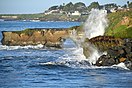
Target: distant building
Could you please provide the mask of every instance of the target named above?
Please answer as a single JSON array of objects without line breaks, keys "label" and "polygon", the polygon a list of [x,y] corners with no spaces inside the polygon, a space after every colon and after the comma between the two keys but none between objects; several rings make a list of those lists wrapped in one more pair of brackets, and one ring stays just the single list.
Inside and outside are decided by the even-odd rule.
[{"label": "distant building", "polygon": [[82,14],[78,11],[74,11],[74,12],[70,14],[74,16],[76,15],[79,16]]},{"label": "distant building", "polygon": [[84,11],[86,12],[81,12],[81,15],[89,15],[89,12],[88,12]]},{"label": "distant building", "polygon": [[113,12],[111,13],[116,12],[117,12],[116,8],[112,8],[111,10],[110,8],[110,12]]},{"label": "distant building", "polygon": [[124,12],[132,10],[129,8],[118,7],[117,11]]},{"label": "distant building", "polygon": [[123,10],[124,9],[120,6],[119,5],[117,9],[119,10]]}]

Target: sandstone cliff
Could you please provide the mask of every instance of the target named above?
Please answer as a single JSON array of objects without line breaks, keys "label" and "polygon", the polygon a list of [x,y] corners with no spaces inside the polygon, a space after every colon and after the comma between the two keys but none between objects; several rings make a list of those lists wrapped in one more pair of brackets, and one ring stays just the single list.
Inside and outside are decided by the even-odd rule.
[{"label": "sandstone cliff", "polygon": [[57,47],[61,47],[61,45],[65,38],[68,37],[69,34],[67,29],[54,29],[56,28],[49,29],[45,29],[41,28],[43,29],[28,29],[21,31],[3,31],[3,33],[2,31],[3,37],[2,41],[1,41],[3,45],[14,46],[18,45],[22,46],[27,45],[35,45],[42,44],[46,46],[49,46],[53,47],[51,46]]}]

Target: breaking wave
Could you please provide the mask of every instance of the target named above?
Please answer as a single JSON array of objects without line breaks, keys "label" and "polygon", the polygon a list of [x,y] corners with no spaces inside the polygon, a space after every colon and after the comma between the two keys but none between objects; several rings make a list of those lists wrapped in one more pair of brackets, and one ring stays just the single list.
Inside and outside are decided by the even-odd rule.
[{"label": "breaking wave", "polygon": [[72,68],[76,68],[89,69],[101,69],[110,68],[119,69],[123,69],[130,70],[128,69],[127,68],[124,63],[118,64],[119,65],[107,66],[99,66],[101,67],[95,66],[90,64],[88,59],[83,55],[83,48],[68,48],[70,49],[65,49],[66,53],[67,54],[63,54],[65,55],[58,57],[60,58],[54,61],[44,62],[38,63],[39,65],[46,66],[64,66]]},{"label": "breaking wave", "polygon": [[10,50],[23,49],[42,49],[44,46],[41,44],[34,46],[33,45],[23,46],[12,46],[0,45],[0,50]]}]

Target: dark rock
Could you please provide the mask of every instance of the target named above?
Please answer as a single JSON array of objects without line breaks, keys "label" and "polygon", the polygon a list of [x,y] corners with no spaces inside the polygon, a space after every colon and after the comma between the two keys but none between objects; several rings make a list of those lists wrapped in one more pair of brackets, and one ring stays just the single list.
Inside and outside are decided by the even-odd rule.
[{"label": "dark rock", "polygon": [[110,57],[111,56],[106,55],[102,55],[97,61],[95,65],[98,66],[110,66],[115,64],[115,60]]},{"label": "dark rock", "polygon": [[[118,53],[115,49],[112,49],[114,46],[114,48],[118,46],[122,46],[124,44],[124,40],[122,39],[109,36],[99,36],[89,39],[86,38],[82,45],[83,47],[83,53],[87,59],[90,55],[91,54],[91,50],[89,46],[92,46],[97,49],[101,51],[105,51],[109,50],[108,53],[110,53],[111,56],[116,56],[118,54],[120,57],[120,53],[124,53],[124,49],[123,51],[121,47],[121,49]],[[110,51],[109,47],[110,48],[113,50]],[[114,58],[116,57],[111,57]]]},{"label": "dark rock", "polygon": [[119,62],[124,62],[128,59],[121,57],[123,58],[119,58]]},{"label": "dark rock", "polygon": [[125,65],[128,69],[132,70],[132,61],[127,61],[126,60]]},{"label": "dark rock", "polygon": [[108,52],[108,56],[109,55],[113,58],[115,58],[126,57],[126,53],[124,49],[121,47],[115,47],[108,49],[107,54]]},{"label": "dark rock", "polygon": [[100,57],[97,61],[95,65],[100,66],[110,66],[116,64],[118,64],[122,62],[125,63],[126,67],[132,70],[132,39],[125,39],[125,41],[123,45],[121,46],[115,46],[107,49],[106,52],[107,50],[107,55],[104,55],[100,56]]},{"label": "dark rock", "polygon": [[128,43],[130,44],[126,44],[124,49],[126,53],[130,53],[132,50],[132,45],[131,47],[132,44]]},{"label": "dark rock", "polygon": [[132,61],[132,52],[131,52],[125,56],[127,57],[129,61]]},{"label": "dark rock", "polygon": [[128,58],[132,58],[132,52],[128,52],[130,53],[126,54],[127,59]]},{"label": "dark rock", "polygon": [[114,58],[115,58],[116,55],[117,57],[117,53],[118,51],[111,48],[111,49],[108,50],[107,53]]}]

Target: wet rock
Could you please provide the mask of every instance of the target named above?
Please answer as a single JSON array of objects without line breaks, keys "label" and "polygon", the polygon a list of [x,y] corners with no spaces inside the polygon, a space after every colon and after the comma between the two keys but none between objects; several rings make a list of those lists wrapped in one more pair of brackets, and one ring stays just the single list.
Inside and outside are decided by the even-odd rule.
[{"label": "wet rock", "polygon": [[[89,46],[93,46],[92,47],[101,51],[108,51],[110,54],[111,55],[115,56],[116,55],[118,54],[119,56],[121,52],[122,53],[125,51],[121,49],[118,53],[116,50],[114,52],[112,48],[114,47],[115,48],[117,46],[122,46],[124,44],[124,40],[122,39],[109,36],[98,36],[96,37],[89,39],[86,38],[82,45],[83,47],[83,53],[86,57],[87,58],[90,56],[91,52],[93,49],[89,49],[92,48]],[[109,49],[110,47],[111,49],[112,50]],[[114,58],[116,57],[112,57]]]},{"label": "wet rock", "polygon": [[114,47],[109,49],[108,48],[107,53],[113,58],[115,58],[126,57],[126,53],[124,49],[121,47]]},{"label": "wet rock", "polygon": [[102,55],[97,61],[95,65],[98,66],[110,66],[115,64],[115,60],[109,56],[107,55]]},{"label": "wet rock", "polygon": [[132,70],[132,39],[125,39],[125,41],[123,45],[121,46],[117,46],[107,49],[107,55],[103,55],[97,60],[96,65],[99,66],[110,66],[116,64],[118,64],[122,62],[125,63],[126,67]]},{"label": "wet rock", "polygon": [[2,31],[3,37],[2,41],[1,41],[3,45],[14,46],[21,45],[19,46],[32,45],[36,45],[41,44],[46,46],[47,47],[54,47],[58,48],[61,47],[61,46],[64,41],[63,42],[64,38],[65,38],[69,36],[68,30],[66,29],[56,29],[58,28],[47,29],[41,28],[43,29],[28,29],[21,31],[14,31],[10,32],[6,31],[8,32],[4,31],[3,32]]},{"label": "wet rock", "polygon": [[124,62],[126,67],[131,70],[132,70],[132,61],[128,61]]},{"label": "wet rock", "polygon": [[121,57],[123,58],[119,58],[119,62],[125,62],[126,60],[126,58]]},{"label": "wet rock", "polygon": [[117,38],[109,36],[99,36],[95,37],[89,40],[89,42],[95,45],[99,50],[104,50],[102,51],[107,50],[110,48],[118,46],[122,46],[124,44],[124,40],[120,38]]}]

